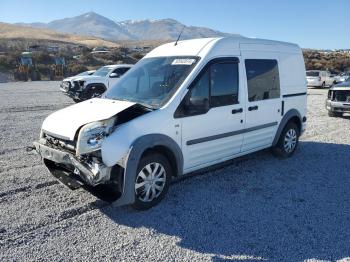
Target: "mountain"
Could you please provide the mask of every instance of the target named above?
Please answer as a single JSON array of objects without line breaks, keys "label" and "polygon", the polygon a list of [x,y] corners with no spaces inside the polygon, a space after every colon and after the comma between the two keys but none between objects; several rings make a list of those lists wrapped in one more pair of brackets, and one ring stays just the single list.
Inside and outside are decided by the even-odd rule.
[{"label": "mountain", "polygon": [[29,24],[21,23],[19,24],[39,28],[44,28],[60,32],[72,34],[91,36],[97,37],[114,41],[121,40],[173,40],[177,38],[181,30],[184,29],[181,38],[183,39],[207,37],[213,37],[228,36],[229,34],[203,27],[186,26],[173,19],[147,20],[134,21],[130,20],[120,22],[116,22],[98,14],[93,12],[89,12],[75,17],[57,20],[47,23],[33,23]]},{"label": "mountain", "polygon": [[115,43],[93,37],[74,35],[69,34],[61,33],[51,30],[39,28],[34,28],[26,26],[16,25],[4,23],[0,23],[0,32],[1,40],[6,39],[25,39],[46,40],[60,42],[73,43],[73,44],[90,46],[91,47],[99,46],[114,47],[119,46]]},{"label": "mountain", "polygon": [[134,21],[130,20],[118,23],[121,26],[125,28],[128,32],[139,40],[161,39],[174,40],[178,37],[182,29],[181,39],[199,38],[208,37],[212,37],[227,36],[231,34],[224,33],[207,28],[203,27],[186,26],[179,22],[173,19],[162,19],[160,20],[148,20]]},{"label": "mountain", "polygon": [[26,25],[31,27],[44,28],[52,30],[59,32],[73,34],[81,35],[90,36],[112,40],[131,40],[132,36],[127,33],[123,28],[113,21],[105,17],[100,15],[93,12],[89,12],[75,17],[62,19],[53,21],[46,24],[44,23],[35,23],[27,24],[21,23],[21,25]]}]

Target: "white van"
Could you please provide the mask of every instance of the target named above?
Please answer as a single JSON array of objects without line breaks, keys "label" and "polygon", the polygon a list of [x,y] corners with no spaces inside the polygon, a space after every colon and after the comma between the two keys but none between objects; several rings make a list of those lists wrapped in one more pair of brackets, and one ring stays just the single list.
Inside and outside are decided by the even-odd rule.
[{"label": "white van", "polygon": [[290,157],[297,148],[299,137],[305,128],[306,116],[306,94],[305,68],[301,49],[295,44],[239,37],[197,39],[165,44],[151,51],[123,76],[119,82],[105,93],[102,98],[95,98],[60,110],[48,116],[43,123],[39,141],[34,143],[36,150],[41,156],[51,173],[73,189],[83,184],[90,186],[105,185],[118,191],[121,195],[114,205],[132,204],[136,209],[147,209],[158,203],[164,196],[168,189],[171,179],[240,156],[270,147],[281,157]]},{"label": "white van", "polygon": [[308,70],[307,72],[306,70],[307,86],[314,87],[322,87],[320,88],[331,87],[334,83],[335,81],[333,77],[331,77],[331,73],[329,71],[313,70]]}]

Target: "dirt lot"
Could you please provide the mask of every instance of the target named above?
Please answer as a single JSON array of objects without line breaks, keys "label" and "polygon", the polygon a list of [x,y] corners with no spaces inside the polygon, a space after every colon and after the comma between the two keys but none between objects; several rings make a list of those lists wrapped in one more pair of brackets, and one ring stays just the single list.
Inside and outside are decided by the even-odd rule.
[{"label": "dirt lot", "polygon": [[103,261],[107,260],[130,261],[207,261],[264,260],[273,261],[334,260],[350,261],[350,148],[350,117],[334,119],[328,117],[324,105],[327,90],[309,89],[308,102],[308,128],[295,155],[288,160],[277,160],[267,150],[234,160],[228,165],[173,184],[166,199],[157,207],[145,212],[137,212],[127,207],[115,208],[81,190],[71,191],[51,177],[37,156],[26,152],[25,147],[38,137],[42,120],[52,112],[72,103],[58,91],[58,82],[0,83],[0,261],[64,260]]}]

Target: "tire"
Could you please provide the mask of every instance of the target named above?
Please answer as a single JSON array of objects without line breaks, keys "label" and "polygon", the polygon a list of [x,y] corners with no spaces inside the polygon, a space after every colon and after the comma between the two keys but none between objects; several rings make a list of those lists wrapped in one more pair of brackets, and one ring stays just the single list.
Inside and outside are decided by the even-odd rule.
[{"label": "tire", "polygon": [[82,101],[80,99],[72,98],[75,103],[78,103]]},{"label": "tire", "polygon": [[[172,175],[172,169],[168,159],[164,156],[158,153],[149,153],[141,158],[137,169],[134,187],[135,195],[135,201],[132,207],[137,210],[146,210],[156,205],[163,199],[167,192],[171,181]],[[148,171],[152,171],[155,175],[153,179],[157,179],[158,176],[158,181],[154,180],[152,182],[152,173]]]},{"label": "tire", "polygon": [[297,148],[299,140],[300,132],[299,128],[298,127],[295,123],[291,122],[289,122],[284,128],[275,147],[271,148],[274,155],[280,158],[287,158],[292,156]]},{"label": "tire", "polygon": [[94,98],[101,97],[101,96],[105,91],[105,89],[103,87],[99,86],[92,86],[88,88],[84,93],[84,99],[89,99]]},{"label": "tire", "polygon": [[343,114],[339,112],[329,111],[328,112],[328,116],[331,117],[342,117]]}]

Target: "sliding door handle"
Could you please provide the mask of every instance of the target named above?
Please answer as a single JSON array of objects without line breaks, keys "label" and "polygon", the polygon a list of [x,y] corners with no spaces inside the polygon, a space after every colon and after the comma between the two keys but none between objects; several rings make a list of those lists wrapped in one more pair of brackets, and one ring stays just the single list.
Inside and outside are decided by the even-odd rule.
[{"label": "sliding door handle", "polygon": [[258,106],[256,105],[257,106],[252,106],[248,107],[248,109],[249,111],[258,110]]},{"label": "sliding door handle", "polygon": [[232,114],[241,113],[243,112],[243,108],[238,108],[240,109],[234,109],[232,110]]}]

